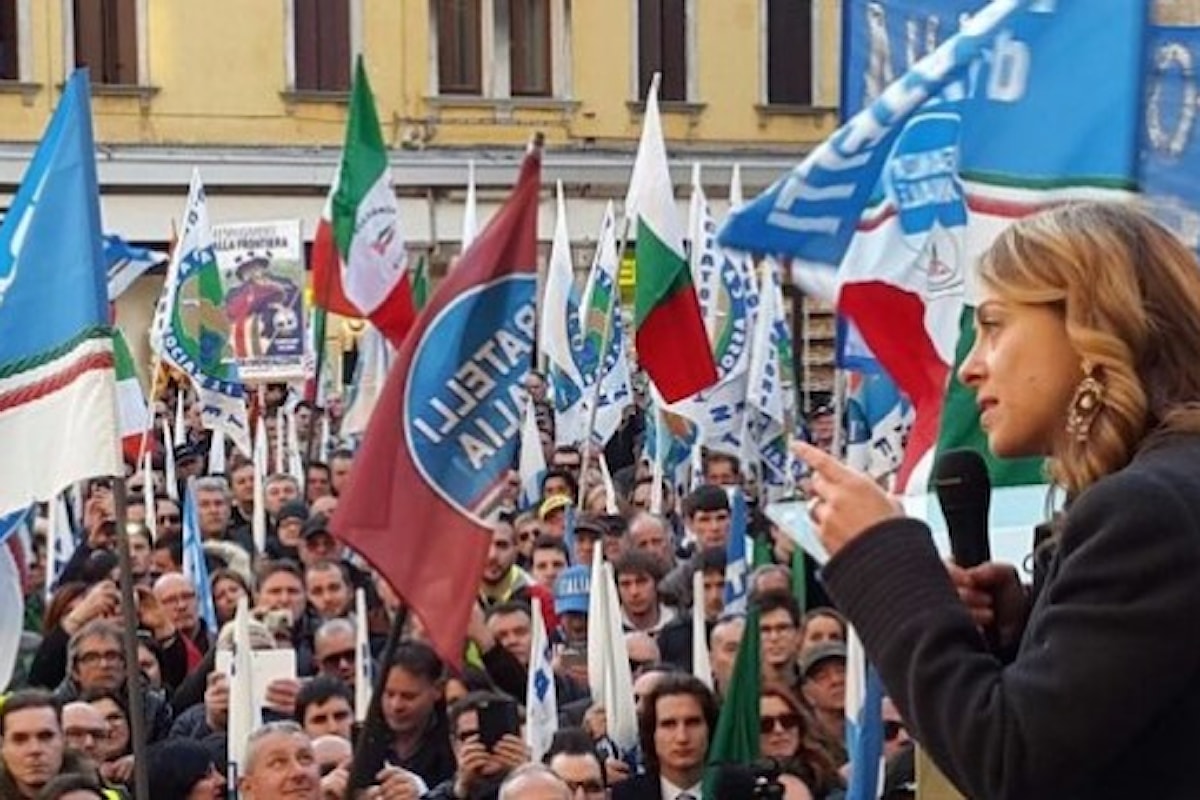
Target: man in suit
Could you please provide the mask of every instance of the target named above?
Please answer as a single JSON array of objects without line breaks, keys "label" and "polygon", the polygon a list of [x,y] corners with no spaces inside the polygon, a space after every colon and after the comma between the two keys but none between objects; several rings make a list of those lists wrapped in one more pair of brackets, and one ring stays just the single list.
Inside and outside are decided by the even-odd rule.
[{"label": "man in suit", "polygon": [[702,782],[709,744],[717,722],[718,708],[712,692],[698,679],[686,673],[669,673],[661,678],[645,696],[639,722],[640,742],[646,765],[646,772],[616,785],[613,791],[613,800],[701,800]]}]

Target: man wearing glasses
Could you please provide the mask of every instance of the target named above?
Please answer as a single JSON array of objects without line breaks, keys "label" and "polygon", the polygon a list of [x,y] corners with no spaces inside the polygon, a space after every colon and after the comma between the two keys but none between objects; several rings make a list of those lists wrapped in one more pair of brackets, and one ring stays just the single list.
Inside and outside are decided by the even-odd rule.
[{"label": "man wearing glasses", "polygon": [[[123,654],[120,628],[105,619],[97,619],[86,624],[73,634],[68,644],[68,675],[54,693],[60,703],[69,703],[92,691],[106,691],[123,695],[127,671]],[[167,737],[172,721],[171,708],[160,691],[147,689],[143,695],[147,741],[153,742]]]},{"label": "man wearing glasses", "polygon": [[603,800],[608,796],[602,764],[589,735],[581,729],[565,729],[556,733],[544,758],[545,763],[570,789],[572,798],[587,800]]}]

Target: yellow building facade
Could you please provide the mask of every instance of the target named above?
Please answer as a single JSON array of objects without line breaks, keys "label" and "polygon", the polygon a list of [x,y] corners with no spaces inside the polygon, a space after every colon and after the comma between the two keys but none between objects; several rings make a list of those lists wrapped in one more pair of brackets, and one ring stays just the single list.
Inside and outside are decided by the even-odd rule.
[{"label": "yellow building facade", "polygon": [[[551,186],[563,181],[578,266],[586,265],[606,201],[623,199],[640,130],[646,82],[655,68],[663,72],[663,125],[682,214],[686,212],[692,163],[702,163],[704,185],[719,217],[724,213],[731,168],[740,163],[747,195],[764,187],[835,129],[841,33],[838,0],[203,0],[0,0],[0,208],[10,199],[70,72],[81,62],[90,66],[105,228],[138,243],[163,244],[182,210],[191,171],[200,168],[214,223],[299,218],[310,240],[335,170],[345,126],[351,63],[359,52],[364,56],[391,159],[407,239],[443,265],[457,249],[469,161],[474,163],[483,223],[511,186],[522,147],[535,130],[545,133],[543,241],[549,241],[554,221]],[[139,311],[155,288],[147,285],[134,293]]]}]

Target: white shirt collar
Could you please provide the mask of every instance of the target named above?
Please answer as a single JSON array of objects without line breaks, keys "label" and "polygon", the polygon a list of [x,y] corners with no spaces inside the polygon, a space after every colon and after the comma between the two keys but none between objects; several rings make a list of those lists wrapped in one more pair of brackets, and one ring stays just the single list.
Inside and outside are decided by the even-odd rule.
[{"label": "white shirt collar", "polygon": [[702,796],[702,783],[699,782],[690,787],[682,788],[675,785],[670,781],[664,777],[660,776],[660,781],[661,795],[664,800],[676,800],[682,794],[686,793],[696,800],[701,800]]}]

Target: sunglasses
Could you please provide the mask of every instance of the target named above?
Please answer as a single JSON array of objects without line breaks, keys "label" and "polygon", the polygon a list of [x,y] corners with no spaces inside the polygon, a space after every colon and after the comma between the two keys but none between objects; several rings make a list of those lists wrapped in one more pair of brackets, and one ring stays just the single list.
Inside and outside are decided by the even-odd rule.
[{"label": "sunglasses", "polygon": [[605,787],[602,781],[598,780],[572,781],[564,780],[572,795],[581,790],[588,795],[603,793]]},{"label": "sunglasses", "polygon": [[896,721],[884,721],[883,726],[884,736],[887,741],[894,741],[906,728],[903,723]]},{"label": "sunglasses", "polygon": [[778,729],[785,731],[794,730],[800,728],[801,720],[798,714],[786,713],[785,714],[774,716],[765,715],[760,717],[760,733],[765,735],[773,732]]},{"label": "sunglasses", "polygon": [[179,523],[182,517],[178,514],[165,514],[163,515],[158,515],[156,518],[158,522],[173,523]]},{"label": "sunglasses", "polygon": [[346,650],[340,652],[329,654],[321,659],[322,666],[327,670],[333,670],[344,663],[354,665],[356,655],[354,650]]}]

